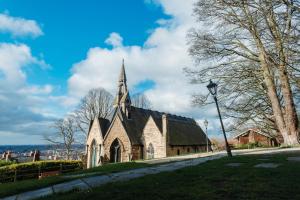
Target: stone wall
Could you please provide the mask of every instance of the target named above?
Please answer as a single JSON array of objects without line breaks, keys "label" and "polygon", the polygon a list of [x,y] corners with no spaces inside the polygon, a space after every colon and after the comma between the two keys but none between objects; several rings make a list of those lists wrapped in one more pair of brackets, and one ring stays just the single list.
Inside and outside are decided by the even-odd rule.
[{"label": "stone wall", "polygon": [[143,138],[142,138],[144,146],[143,151],[143,155],[144,159],[149,159],[150,157],[149,153],[148,148],[150,144],[151,143],[154,149],[154,157],[152,158],[161,158],[166,157],[166,138],[160,131],[154,121],[152,117],[150,117],[144,128],[143,133]]},{"label": "stone wall", "polygon": [[92,149],[91,151],[93,141],[95,141],[96,145],[96,160],[97,160],[96,166],[98,166],[102,164],[101,162],[97,162],[100,161],[100,156],[103,156],[103,151],[100,149],[103,149],[103,139],[98,119],[95,119],[93,122],[92,126],[88,135],[88,137],[86,143],[87,161],[87,168],[90,168],[91,166],[91,157]]},{"label": "stone wall", "polygon": [[121,162],[127,162],[130,160],[131,154],[131,143],[123,126],[121,120],[118,116],[116,116],[111,127],[111,128],[107,134],[104,139],[104,159],[109,162],[110,158],[110,149],[111,145],[115,139],[119,139],[119,140],[121,144]]},{"label": "stone wall", "polygon": [[201,152],[205,152],[207,151],[207,147],[206,145],[192,146],[169,146],[168,144],[167,149],[167,154],[168,158],[170,156],[174,156],[186,154],[193,153]]}]

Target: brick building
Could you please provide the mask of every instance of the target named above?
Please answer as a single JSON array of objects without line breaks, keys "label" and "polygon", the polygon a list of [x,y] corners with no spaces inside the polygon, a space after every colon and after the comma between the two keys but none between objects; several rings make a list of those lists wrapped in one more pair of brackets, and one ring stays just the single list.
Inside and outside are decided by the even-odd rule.
[{"label": "brick building", "polygon": [[270,146],[270,147],[274,146],[278,146],[278,142],[276,138],[267,133],[261,131],[257,129],[249,129],[245,131],[238,134],[233,137],[235,146],[236,145],[248,144],[253,143],[258,143],[265,146]]},{"label": "brick building", "polygon": [[[92,121],[90,126],[86,144],[87,154],[87,166],[88,168],[100,165],[105,162],[124,162],[141,159],[151,159],[190,153],[202,151],[206,151],[206,136],[194,119],[164,113],[147,109],[140,108],[132,106],[129,93],[127,87],[125,70],[123,62],[118,84],[118,91],[114,103],[114,111],[111,119],[98,118]],[[209,147],[210,149],[210,140]]]}]

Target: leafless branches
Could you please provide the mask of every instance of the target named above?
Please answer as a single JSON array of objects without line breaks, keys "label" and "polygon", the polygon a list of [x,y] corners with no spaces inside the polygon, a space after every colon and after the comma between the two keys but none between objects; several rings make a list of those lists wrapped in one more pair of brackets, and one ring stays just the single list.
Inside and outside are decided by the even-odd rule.
[{"label": "leafless branches", "polygon": [[97,89],[92,89],[88,92],[86,96],[82,98],[77,110],[75,110],[75,118],[79,129],[82,133],[87,134],[88,128],[91,121],[98,117],[106,118],[111,112],[113,107],[112,105],[113,99],[112,95],[104,89],[102,88],[95,88]]},{"label": "leafless branches", "polygon": [[61,146],[66,150],[67,160],[69,160],[71,155],[73,145],[75,144],[75,140],[77,131],[78,131],[75,120],[72,116],[69,116],[64,119],[60,119],[54,122],[53,127],[55,129],[56,133],[52,136],[45,136],[45,140],[55,145]]},{"label": "leafless branches", "polygon": [[[194,13],[202,27],[191,29],[188,35],[190,48],[189,52],[201,69],[186,69],[186,73],[190,76],[192,83],[207,83],[209,79],[217,80],[219,87],[219,92],[223,110],[225,115],[235,120],[235,126],[229,127],[233,130],[240,129],[248,123],[252,123],[269,132],[273,130],[283,135],[286,143],[297,144],[298,126],[297,112],[293,101],[298,97],[294,94],[299,88],[299,13],[299,1],[285,0],[215,0],[209,1],[199,0],[195,5]],[[193,102],[202,105],[207,103],[207,94],[196,94]]]},{"label": "leafless branches", "polygon": [[147,97],[146,95],[142,94],[138,94],[133,96],[131,101],[132,105],[139,108],[150,109],[151,109],[151,103]]}]

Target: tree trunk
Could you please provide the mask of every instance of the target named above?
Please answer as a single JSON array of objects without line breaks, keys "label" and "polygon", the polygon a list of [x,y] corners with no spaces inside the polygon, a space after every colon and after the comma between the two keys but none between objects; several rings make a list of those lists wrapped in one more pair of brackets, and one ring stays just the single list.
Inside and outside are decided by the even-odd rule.
[{"label": "tree trunk", "polygon": [[274,14],[273,10],[268,12],[267,19],[267,23],[272,34],[274,39],[279,58],[279,63],[275,65],[278,67],[280,83],[281,83],[281,89],[284,101],[284,117],[287,130],[286,136],[284,138],[284,143],[287,145],[295,145],[299,144],[298,137],[299,132],[298,127],[298,120],[296,108],[294,102],[293,96],[289,79],[289,75],[287,71],[288,56],[283,43],[283,36],[280,32]]},{"label": "tree trunk", "polygon": [[276,124],[280,133],[283,137],[285,145],[294,145],[299,144],[298,137],[298,122],[296,110],[294,105],[293,98],[289,81],[288,75],[286,70],[285,57],[283,47],[279,38],[278,32],[276,32],[275,25],[274,23],[270,23],[270,30],[274,33],[276,46],[279,51],[279,55],[280,59],[279,69],[281,85],[282,90],[285,104],[284,113],[282,112],[282,108],[279,101],[274,80],[274,76],[271,71],[271,60],[269,59],[266,51],[254,24],[253,20],[251,16],[249,10],[245,10],[249,17],[250,27],[250,31],[256,44],[257,48],[259,51],[259,59],[263,72],[264,79],[267,89],[267,94],[271,103],[272,109]]},{"label": "tree trunk", "polygon": [[261,66],[263,70],[264,81],[266,86],[267,92],[267,94],[271,103],[273,113],[277,127],[281,135],[283,136],[285,144],[288,140],[289,141],[287,128],[286,127],[283,114],[281,108],[280,103],[278,98],[274,81],[272,74],[271,74],[269,66],[267,65],[264,53],[260,53],[259,59],[260,57]]},{"label": "tree trunk", "polygon": [[298,137],[299,133],[298,126],[298,119],[294,102],[290,85],[288,76],[286,71],[285,66],[280,66],[280,73],[281,87],[284,100],[285,104],[285,121],[287,129],[287,140],[283,141],[288,145],[295,145],[299,144]]}]

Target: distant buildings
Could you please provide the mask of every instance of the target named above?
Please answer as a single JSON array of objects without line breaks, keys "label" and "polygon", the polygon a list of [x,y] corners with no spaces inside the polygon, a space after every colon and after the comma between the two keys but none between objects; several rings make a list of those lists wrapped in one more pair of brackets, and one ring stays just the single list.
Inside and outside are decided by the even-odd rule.
[{"label": "distant buildings", "polygon": [[233,137],[234,143],[234,145],[238,146],[240,145],[255,144],[263,146],[270,147],[278,146],[279,144],[278,140],[273,136],[267,133],[261,131],[257,129],[249,129],[245,131],[238,134]]}]

